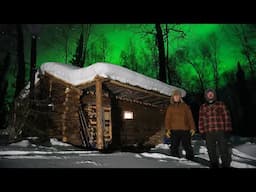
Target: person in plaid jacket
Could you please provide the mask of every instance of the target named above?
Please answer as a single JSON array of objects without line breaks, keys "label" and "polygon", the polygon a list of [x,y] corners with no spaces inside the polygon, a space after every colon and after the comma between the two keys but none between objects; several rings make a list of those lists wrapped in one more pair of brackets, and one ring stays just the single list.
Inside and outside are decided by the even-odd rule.
[{"label": "person in plaid jacket", "polygon": [[232,131],[232,125],[230,116],[229,111],[226,106],[222,101],[218,101],[217,98],[216,93],[214,89],[209,89],[205,91],[205,98],[206,102],[200,106],[199,115],[199,132],[205,136],[206,144],[210,161],[210,168],[220,168],[219,161],[219,154],[221,159],[222,164],[221,166],[226,168],[230,167],[231,161],[231,154],[230,154],[226,137],[226,133]]}]

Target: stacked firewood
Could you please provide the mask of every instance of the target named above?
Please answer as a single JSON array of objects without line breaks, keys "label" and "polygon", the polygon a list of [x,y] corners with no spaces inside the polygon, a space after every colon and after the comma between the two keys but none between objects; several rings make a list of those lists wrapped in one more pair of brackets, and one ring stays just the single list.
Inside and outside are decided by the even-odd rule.
[{"label": "stacked firewood", "polygon": [[87,130],[88,132],[89,142],[91,146],[96,146],[96,105],[85,105],[83,110],[85,111],[87,118],[85,118],[89,121],[87,123],[88,127]]},{"label": "stacked firewood", "polygon": [[79,135],[80,128],[79,113],[78,113],[80,102],[80,97],[82,93],[82,91],[74,87],[70,87],[60,84],[61,83],[52,82],[51,96],[53,105],[53,112],[51,116],[52,119],[54,123],[54,125],[53,129],[55,130],[55,135],[56,133],[60,134],[59,137],[64,142],[68,142],[77,145],[81,145],[81,141],[80,134]]},{"label": "stacked firewood", "polygon": [[[92,146],[96,146],[97,122],[96,109],[95,96],[93,93],[89,93],[91,94],[85,96],[82,100],[82,103],[84,103],[83,108],[84,113],[85,111],[88,127],[88,129],[89,141]],[[104,143],[106,144],[110,144],[112,140],[112,129],[111,114],[110,99],[107,97],[103,97],[103,121],[104,131],[103,129],[104,137]]]},{"label": "stacked firewood", "polygon": [[111,143],[112,139],[112,128],[111,113],[111,107],[104,107],[104,121],[105,119],[104,123],[105,121],[104,130],[104,139],[106,143]]}]

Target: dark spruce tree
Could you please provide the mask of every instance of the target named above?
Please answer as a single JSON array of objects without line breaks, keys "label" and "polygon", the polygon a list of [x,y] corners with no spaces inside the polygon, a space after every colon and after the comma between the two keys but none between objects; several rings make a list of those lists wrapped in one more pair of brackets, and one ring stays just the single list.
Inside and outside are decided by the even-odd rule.
[{"label": "dark spruce tree", "polygon": [[80,35],[80,37],[77,43],[77,46],[75,54],[73,56],[72,60],[70,62],[71,64],[79,67],[83,67],[85,59],[85,55],[83,54],[85,54],[84,49],[84,43],[83,30]]},{"label": "dark spruce tree", "polygon": [[18,95],[23,88],[24,88],[25,84],[25,67],[24,50],[24,41],[22,25],[21,24],[17,24],[16,28],[17,32],[17,56],[18,70],[17,74],[16,83],[15,97],[18,96]]},{"label": "dark spruce tree", "polygon": [[236,86],[240,104],[240,111],[242,111],[242,115],[240,124],[242,129],[243,130],[240,130],[242,135],[247,136],[251,136],[255,135],[254,124],[254,118],[255,118],[254,114],[254,110],[251,97],[251,92],[248,88],[248,81],[246,81],[245,76],[244,70],[242,68],[239,62],[237,64],[236,81],[237,79]]},{"label": "dark spruce tree", "polygon": [[1,91],[0,98],[0,129],[2,129],[6,127],[6,120],[7,110],[5,100],[6,95],[7,91],[8,83],[8,79],[6,77],[8,70],[10,66],[10,52],[7,52],[3,62],[3,64],[0,71],[0,93]]}]

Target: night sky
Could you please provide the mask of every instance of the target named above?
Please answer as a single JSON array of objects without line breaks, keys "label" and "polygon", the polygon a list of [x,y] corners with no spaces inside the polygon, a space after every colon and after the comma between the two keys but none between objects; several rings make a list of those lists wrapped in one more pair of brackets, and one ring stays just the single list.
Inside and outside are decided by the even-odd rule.
[{"label": "night sky", "polygon": [[[85,64],[87,66],[96,62],[106,62],[119,65],[123,65],[124,61],[121,54],[129,56],[133,55],[138,66],[138,72],[143,73],[148,76],[156,78],[156,70],[153,66],[156,59],[157,53],[153,54],[156,48],[154,37],[150,32],[154,31],[154,25],[146,24],[96,24],[91,26],[91,29],[87,45],[88,55]],[[202,63],[202,57],[200,53],[200,46],[204,45],[208,46],[211,38],[216,38],[216,52],[219,65],[219,73],[222,78],[223,74],[235,71],[238,60],[243,66],[247,63],[245,56],[241,54],[241,44],[239,40],[232,30],[233,25],[223,24],[182,24],[175,27],[185,32],[185,37],[179,37],[179,33],[170,31],[168,35],[168,57],[171,57],[178,50],[187,50],[190,60],[198,63]],[[67,25],[43,25],[39,34],[38,47],[37,66],[40,66],[42,63],[50,61],[65,63],[65,50],[63,30],[67,30]],[[184,82],[182,86],[185,88],[190,88],[195,89],[196,77],[195,71],[191,65],[185,62],[181,62],[176,65],[176,69],[179,75],[183,79],[187,79],[192,80],[191,85],[186,85],[190,82]],[[67,63],[69,63],[76,49],[78,39],[82,28],[81,25],[71,25],[69,30]],[[225,85],[225,80],[221,78],[221,85]],[[29,51],[30,44],[27,42],[27,50]],[[211,67],[206,62],[206,68]],[[162,25],[163,30],[165,30],[165,25]],[[207,69],[211,75],[211,69]],[[103,48],[105,52],[103,57]],[[210,74],[208,78],[212,78]]]},{"label": "night sky", "polygon": [[[88,24],[42,24],[36,26],[37,42],[37,69],[43,62],[57,62],[69,64],[76,50],[78,40],[82,30],[84,35],[88,40],[83,42],[87,48],[86,57],[84,67],[97,62],[105,62],[114,64],[124,66],[150,77],[157,78],[158,72],[158,53],[156,44],[154,24],[90,24],[90,30],[87,34]],[[237,63],[240,62],[248,76],[249,71],[247,58],[242,53],[242,46],[236,29],[240,30],[241,25],[221,24],[183,24],[177,25],[168,23],[167,28],[174,28],[184,32],[183,36],[178,32],[170,30],[168,34],[168,51],[169,65],[173,67],[181,80],[178,85],[188,91],[199,91],[198,78],[195,68],[187,61],[192,62],[204,75],[204,79],[206,86],[213,86],[213,74],[211,61],[205,57],[212,57],[215,53],[218,66],[219,77],[220,86],[225,86],[227,82],[227,76],[232,79],[237,69]],[[23,24],[26,70],[26,81],[29,81],[29,71],[31,39],[31,26]],[[15,79],[14,73],[16,68],[13,64],[9,71],[9,79],[8,94],[12,95]],[[178,58],[180,53],[186,56],[186,60]],[[165,53],[167,56],[167,38],[165,38]],[[253,45],[255,38],[250,38],[249,43]],[[162,24],[163,34],[167,25]],[[12,63],[15,64],[15,57],[13,53]],[[208,49],[209,54],[201,52]],[[9,50],[14,49],[15,45],[9,47]],[[13,40],[7,42],[15,44]],[[215,49],[212,48],[215,44]],[[242,26],[247,29],[246,26]]]},{"label": "night sky", "polygon": [[[40,65],[46,62],[55,62],[71,64],[75,54],[78,50],[79,40],[83,38],[83,51],[84,56],[83,68],[97,62],[104,62],[119,65],[156,79],[159,79],[159,50],[155,24],[145,24],[140,24],[24,24],[20,25],[12,24],[0,24],[0,56],[1,88],[2,95],[1,96],[0,113],[4,114],[12,112],[15,90],[21,91],[16,87],[22,82],[22,87],[29,83],[31,57],[31,39],[33,33],[37,38],[36,55],[36,68],[39,69]],[[243,132],[248,135],[256,134],[253,126],[255,117],[253,114],[256,106],[255,100],[256,90],[255,86],[256,56],[256,24],[161,24],[164,46],[164,56],[167,61],[167,83],[180,87],[186,90],[190,98],[190,103],[195,114],[197,114],[199,105],[203,100],[202,94],[205,88],[212,87],[217,89],[221,99],[224,99],[231,111],[235,129]],[[22,38],[18,38],[19,31],[17,26],[21,26],[23,34],[21,35],[24,39],[24,44],[19,44],[24,48],[25,72],[25,81],[19,81],[18,75],[18,70],[22,65],[18,65],[19,61],[23,60],[21,56],[22,48],[18,49],[18,44]],[[241,76],[237,77],[238,61],[241,65],[240,74],[245,74],[245,79]],[[7,116],[5,116],[5,123],[7,123]]]}]

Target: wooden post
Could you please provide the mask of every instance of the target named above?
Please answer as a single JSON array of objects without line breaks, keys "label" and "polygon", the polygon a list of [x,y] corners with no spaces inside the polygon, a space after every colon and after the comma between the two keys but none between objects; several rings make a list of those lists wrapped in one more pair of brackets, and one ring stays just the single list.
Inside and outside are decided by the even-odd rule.
[{"label": "wooden post", "polygon": [[52,95],[52,80],[49,80],[49,97],[53,96]]},{"label": "wooden post", "polygon": [[104,139],[103,134],[103,115],[102,110],[103,112],[102,101],[102,82],[100,78],[101,77],[96,76],[95,78],[96,84],[96,124],[97,122],[96,131],[96,145],[97,149],[102,149],[104,148],[104,144],[103,139]]},{"label": "wooden post", "polygon": [[[65,122],[67,121],[62,121],[61,125],[62,123],[62,140],[63,142],[67,142],[67,134],[66,133],[67,127]],[[65,104],[67,99],[67,94],[65,94]],[[66,113],[65,115],[63,114],[66,120]]]}]

